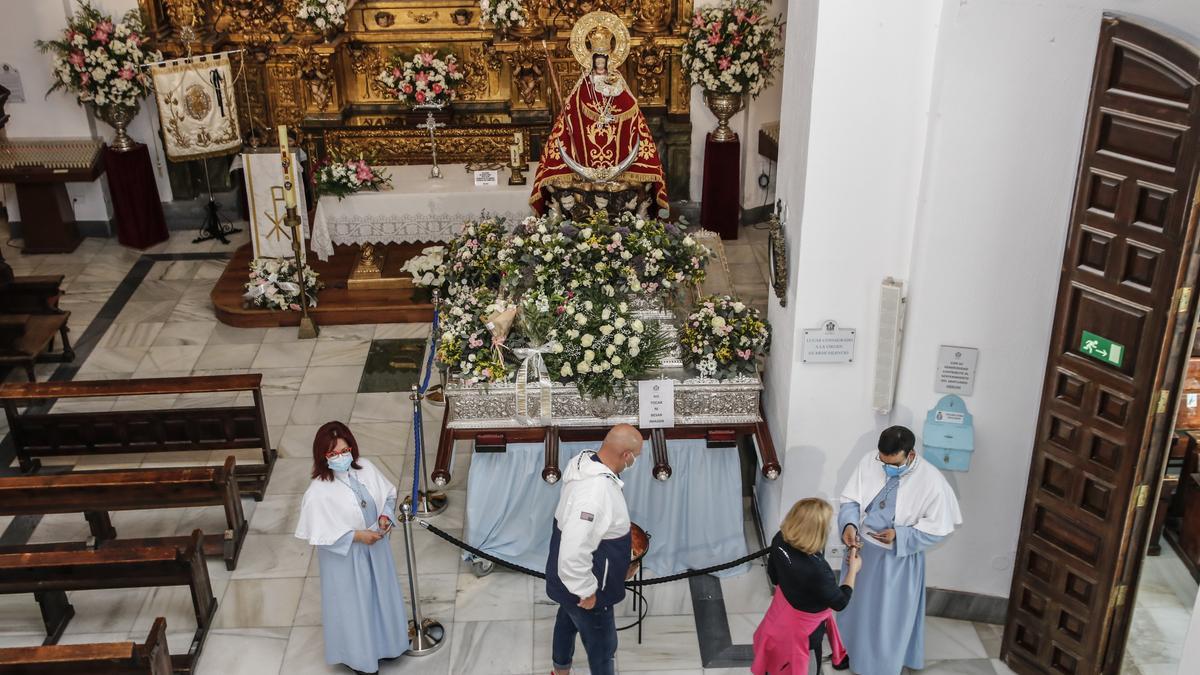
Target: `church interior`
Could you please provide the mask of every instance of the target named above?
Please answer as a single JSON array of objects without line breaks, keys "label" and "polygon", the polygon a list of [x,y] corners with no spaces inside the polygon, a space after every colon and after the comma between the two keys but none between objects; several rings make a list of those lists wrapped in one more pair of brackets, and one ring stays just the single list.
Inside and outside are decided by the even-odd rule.
[{"label": "church interior", "polygon": [[[610,673],[764,673],[765,627],[795,606],[774,556],[792,549],[796,508],[815,497],[833,507],[814,557],[853,594],[792,654],[809,673],[1019,675],[1191,675],[1200,671],[1200,88],[1200,8],[1194,0],[909,0],[41,0],[0,6],[0,472],[0,673],[323,674],[366,672],[513,675],[596,671],[597,637],[559,635],[569,604],[552,592],[572,544],[562,513],[594,459],[618,487],[631,563],[607,621],[617,626]],[[641,449],[610,463],[613,433],[633,427]],[[893,463],[884,440],[899,426],[913,439]],[[586,502],[580,519],[597,527],[609,517]],[[367,528],[336,526],[346,509]],[[376,610],[349,609],[360,590]]]}]

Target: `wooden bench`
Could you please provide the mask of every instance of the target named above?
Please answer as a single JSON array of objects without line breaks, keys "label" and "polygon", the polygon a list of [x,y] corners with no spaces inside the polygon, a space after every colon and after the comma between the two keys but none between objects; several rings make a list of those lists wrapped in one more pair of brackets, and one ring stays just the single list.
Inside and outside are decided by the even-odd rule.
[{"label": "wooden bench", "polygon": [[[229,456],[223,466],[85,471],[48,475],[19,476],[0,478],[0,515],[32,515],[54,513],[84,513],[96,544],[111,541],[118,537],[108,512],[113,511],[220,505],[224,507],[227,525],[223,533],[205,536],[202,547],[205,554],[223,556],[227,569],[234,570],[248,529],[237,488],[235,459]],[[141,540],[148,543],[160,541],[169,542],[172,537]],[[174,543],[183,544],[176,536]]]},{"label": "wooden bench", "polygon": [[166,620],[162,617],[156,618],[145,643],[123,642],[68,645],[54,645],[20,648],[0,648],[0,673],[16,675],[72,675],[80,673],[91,675],[172,675],[173,668],[166,638]]},{"label": "wooden bench", "polygon": [[[69,362],[74,360],[74,353],[67,335],[69,312],[51,314],[0,314],[0,366],[19,366],[24,369],[30,382],[36,382],[34,364],[49,362]],[[54,353],[56,335],[61,336],[62,351]]]},{"label": "wooden bench", "polygon": [[[261,373],[240,375],[12,384],[0,385],[0,399],[3,403],[16,453],[22,470],[30,473],[41,467],[39,458],[109,454],[261,449],[262,463],[238,463],[237,478],[241,492],[261,501],[268,484],[277,454],[270,444],[262,400]],[[236,406],[73,413],[40,412],[36,407],[19,415],[18,404],[47,404],[60,400],[107,397],[252,392],[253,405]]]},{"label": "wooden bench", "polygon": [[152,543],[137,541],[112,542],[91,550],[80,544],[59,544],[24,547],[19,551],[0,551],[0,594],[33,593],[41,609],[48,636],[44,644],[53,645],[60,639],[75,611],[66,598],[66,591],[124,588],[139,588],[183,585],[190,587],[197,627],[187,654],[173,657],[176,671],[189,672],[194,666],[216,611],[217,603],[202,553],[203,533],[196,529],[183,546],[171,541]]}]

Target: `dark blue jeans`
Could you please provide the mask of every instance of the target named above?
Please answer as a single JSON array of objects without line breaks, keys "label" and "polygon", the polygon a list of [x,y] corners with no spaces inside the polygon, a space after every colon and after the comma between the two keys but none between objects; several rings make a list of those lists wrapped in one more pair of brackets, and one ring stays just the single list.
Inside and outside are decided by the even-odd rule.
[{"label": "dark blue jeans", "polygon": [[576,634],[580,636],[588,657],[589,668],[592,675],[613,675],[615,671],[615,655],[618,644],[613,607],[597,607],[590,610],[585,610],[575,605],[560,604],[554,628],[552,654],[554,668],[564,670],[570,668],[573,660]]}]

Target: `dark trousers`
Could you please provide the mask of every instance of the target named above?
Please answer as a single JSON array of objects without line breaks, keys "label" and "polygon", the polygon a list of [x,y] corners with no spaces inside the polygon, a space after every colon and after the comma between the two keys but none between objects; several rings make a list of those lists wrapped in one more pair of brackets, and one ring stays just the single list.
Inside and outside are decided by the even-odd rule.
[{"label": "dark trousers", "polygon": [[588,657],[589,668],[592,675],[613,675],[615,671],[615,655],[618,643],[613,607],[597,607],[588,611],[574,605],[560,604],[554,628],[552,654],[554,668],[564,670],[570,668],[573,660],[576,634],[580,636]]}]

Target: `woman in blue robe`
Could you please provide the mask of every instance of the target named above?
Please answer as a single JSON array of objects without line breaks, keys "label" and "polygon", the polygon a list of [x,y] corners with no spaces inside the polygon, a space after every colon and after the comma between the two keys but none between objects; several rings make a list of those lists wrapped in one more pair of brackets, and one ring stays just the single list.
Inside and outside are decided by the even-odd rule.
[{"label": "woman in blue robe", "polygon": [[357,673],[377,673],[379,661],[400,656],[409,649],[407,613],[388,536],[395,519],[396,489],[371,462],[359,457],[357,444],[348,428],[340,422],[329,422],[319,429],[314,440],[313,480],[303,496],[296,536],[317,547],[321,584],[322,619],[326,662],[331,665],[343,664]]},{"label": "woman in blue robe", "polygon": [[844,542],[859,549],[862,563],[852,601],[836,618],[849,658],[849,669],[860,675],[900,675],[903,668],[918,669],[924,668],[925,551],[945,539],[962,520],[956,497],[940,472],[914,452],[914,434],[904,427],[891,427],[882,433],[877,452],[864,457],[843,491],[838,521]]}]

